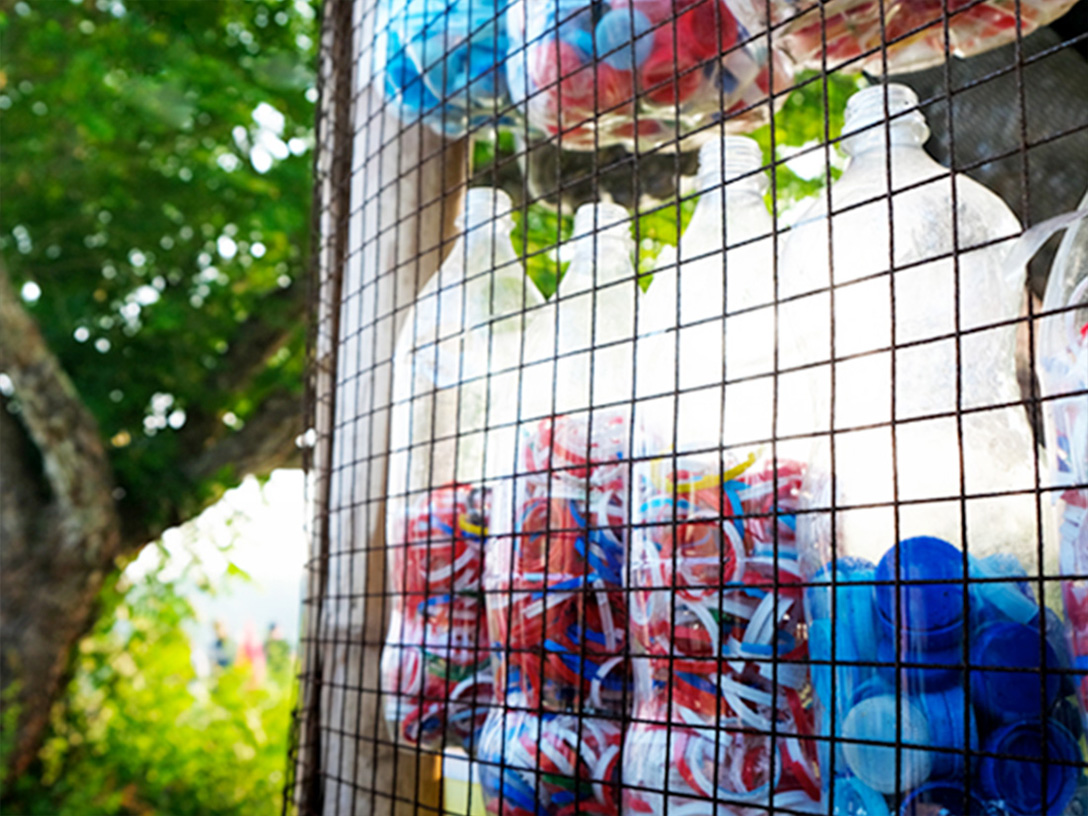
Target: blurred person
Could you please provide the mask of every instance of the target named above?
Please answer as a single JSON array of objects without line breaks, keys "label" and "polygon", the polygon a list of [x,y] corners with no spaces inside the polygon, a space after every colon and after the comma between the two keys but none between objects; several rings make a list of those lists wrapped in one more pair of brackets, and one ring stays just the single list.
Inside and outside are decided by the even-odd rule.
[{"label": "blurred person", "polygon": [[236,654],[236,647],[230,637],[226,626],[222,620],[216,619],[213,624],[214,638],[211,652],[215,665],[221,668],[227,668],[233,664]]},{"label": "blurred person", "polygon": [[266,666],[264,649],[257,637],[254,623],[250,620],[245,623],[238,653],[238,663],[248,665],[251,673],[250,688],[259,686],[264,683]]},{"label": "blurred person", "polygon": [[276,622],[269,623],[264,646],[265,657],[268,670],[274,677],[289,670],[291,658],[291,649],[285,638],[283,628]]}]

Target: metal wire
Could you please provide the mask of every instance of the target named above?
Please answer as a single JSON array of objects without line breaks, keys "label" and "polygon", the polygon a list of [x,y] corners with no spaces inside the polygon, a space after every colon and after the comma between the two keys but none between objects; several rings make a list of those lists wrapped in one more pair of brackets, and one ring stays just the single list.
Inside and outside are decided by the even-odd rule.
[{"label": "metal wire", "polygon": [[[782,451],[802,442],[827,445],[830,492],[827,506],[784,508],[777,495],[763,512],[731,510],[723,497],[709,520],[719,525],[767,519],[774,564],[784,552],[779,530],[783,518],[826,519],[833,563],[853,553],[838,551],[841,519],[866,510],[890,510],[896,543],[901,540],[901,516],[950,502],[958,506],[963,578],[924,581],[957,590],[966,609],[975,590],[1007,579],[972,574],[968,520],[987,501],[1031,500],[1035,516],[1034,566],[1026,577],[1041,605],[1056,596],[1060,582],[1088,580],[1060,569],[1043,520],[1059,492],[1088,485],[1052,485],[1045,455],[1035,449],[1032,489],[969,490],[965,450],[971,422],[999,411],[1026,411],[1035,419],[1057,398],[1040,394],[1035,366],[1040,321],[1057,315],[1029,296],[1025,314],[980,326],[961,326],[961,260],[987,244],[965,247],[959,185],[950,182],[952,251],[916,261],[899,260],[894,226],[899,197],[934,182],[896,183],[889,152],[884,188],[847,206],[834,199],[829,182],[816,194],[826,203],[829,282],[798,295],[781,292],[780,248],[798,228],[781,208],[785,173],[799,161],[817,159],[827,183],[838,176],[839,127],[832,114],[841,76],[878,65],[886,74],[898,52],[935,19],[942,33],[945,59],[925,71],[891,78],[914,86],[936,137],[929,145],[952,174],[976,176],[1000,191],[1025,226],[1075,207],[1088,182],[1087,0],[1049,30],[1028,37],[1022,0],[1014,0],[1016,29],[1009,45],[965,61],[953,57],[956,19],[988,1],[942,2],[936,18],[891,35],[885,0],[878,3],[880,42],[845,59],[828,60],[826,33],[818,69],[791,76],[770,61],[767,93],[737,103],[717,84],[719,116],[692,119],[681,109],[680,88],[751,45],[717,40],[717,55],[681,65],[680,15],[711,0],[671,1],[667,16],[642,28],[633,3],[624,13],[630,35],[610,51],[591,46],[596,65],[636,54],[638,39],[668,31],[675,61],[664,79],[639,90],[640,98],[672,90],[673,133],[623,148],[612,146],[602,121],[628,111],[636,134],[666,115],[610,98],[598,79],[585,116],[572,109],[551,134],[531,126],[523,111],[559,95],[579,69],[566,64],[556,37],[553,80],[532,88],[528,55],[533,41],[509,47],[498,68],[527,87],[526,100],[505,101],[496,95],[489,110],[460,122],[481,77],[452,90],[456,41],[446,0],[417,0],[415,11],[438,18],[418,72],[439,77],[439,91],[409,114],[389,98],[409,46],[408,20],[385,16],[386,0],[325,0],[319,61],[306,434],[311,553],[305,578],[301,671],[284,799],[284,814],[468,813],[447,805],[442,759],[459,749],[445,729],[432,745],[386,729],[389,704],[450,706],[449,694],[391,692],[379,669],[382,649],[418,647],[397,609],[409,599],[386,555],[410,544],[386,539],[387,509],[432,497],[449,484],[436,480],[433,463],[443,449],[455,460],[481,436],[485,463],[501,433],[524,432],[536,406],[521,405],[515,417],[492,417],[499,383],[524,383],[539,370],[521,345],[514,366],[501,367],[501,339],[488,320],[472,322],[464,292],[486,282],[494,306],[497,280],[512,267],[494,250],[484,269],[470,270],[470,249],[451,222],[469,188],[502,186],[514,200],[512,212],[495,212],[483,228],[495,236],[508,215],[519,219],[518,264],[554,272],[572,245],[568,217],[585,201],[615,200],[628,206],[635,249],[631,274],[603,282],[594,263],[589,314],[615,291],[631,293],[633,326],[639,326],[644,303],[635,293],[650,280],[648,217],[670,212],[679,228],[695,199],[726,198],[726,184],[695,190],[690,178],[698,145],[721,138],[744,116],[765,117],[771,234],[737,239],[723,219],[720,250],[680,256],[653,271],[680,274],[686,265],[713,259],[723,254],[771,241],[773,294],[771,302],[732,307],[725,286],[717,313],[686,319],[677,295],[675,331],[719,325],[726,344],[744,342],[731,326],[769,306],[778,327],[783,311],[813,296],[827,297],[830,331],[826,360],[788,364],[774,346],[771,434],[753,443],[770,451],[772,487],[780,484]],[[538,812],[645,813],[621,803],[642,793],[665,813],[680,811],[670,797],[707,800],[707,813],[836,813],[833,800],[802,809],[783,803],[773,783],[764,803],[724,794],[718,784],[704,797],[668,791],[613,772],[602,778],[580,760],[605,724],[620,732],[640,724],[664,729],[664,756],[643,759],[668,765],[683,724],[635,714],[630,685],[621,685],[620,717],[578,702],[555,708],[514,696],[469,700],[468,719],[498,718],[504,735],[513,724],[560,714],[573,722],[571,788],[604,790],[614,809],[558,805]],[[719,731],[767,740],[768,779],[778,779],[785,744],[799,739],[808,755],[823,751],[825,783],[842,772],[844,744],[895,748],[893,804],[904,798],[903,773],[911,755],[903,716],[895,716],[893,740],[844,739],[840,714],[830,705],[828,726],[803,733],[777,716],[785,676],[798,668],[838,667],[839,590],[852,587],[832,568],[826,581],[800,584],[827,590],[832,628],[829,657],[745,656],[769,681],[772,704],[767,729],[725,724],[727,701],[717,693],[711,718]],[[640,395],[634,370],[628,395],[585,406],[589,425],[617,412],[626,417],[622,500],[636,507],[635,472],[664,461],[676,472],[686,457],[713,456],[724,473],[731,455],[724,444],[679,451],[681,402],[706,387],[683,384],[680,342],[675,343],[672,378],[653,398]],[[1025,336],[1025,388],[1019,399],[965,406],[964,346],[1013,325]],[[900,495],[901,432],[939,420],[955,425],[958,490],[939,496]],[[521,323],[553,321],[548,416],[559,416],[560,367],[586,358],[589,381],[607,374],[607,355],[634,348],[636,337],[602,338],[591,325],[588,348],[563,349],[562,320],[586,295],[560,289],[544,303],[522,298]],[[918,339],[899,338],[896,280],[931,263],[948,261],[953,276],[952,330]],[[956,405],[948,409],[900,417],[898,355],[947,341],[954,345]],[[891,450],[891,500],[843,502],[839,497],[836,444],[845,434],[886,432]],[[877,203],[887,209],[887,267],[844,284],[835,277],[836,219]],[[863,351],[836,348],[836,307],[848,285],[888,283],[889,343]],[[843,424],[836,417],[840,367],[880,355],[890,360],[887,420]],[[831,389],[823,429],[780,434],[781,379],[827,369]],[[563,776],[542,766],[550,751],[539,725],[531,737],[535,768],[518,765],[513,740],[494,757],[483,757],[475,730],[465,746],[483,772],[520,774],[534,790]],[[1028,668],[972,665],[972,630],[963,614],[959,670],[1038,673],[1041,705],[1046,708],[1049,675],[1080,683],[1082,671],[1049,665],[1046,615],[1038,615],[1039,665]],[[762,13],[773,22],[753,38],[774,50],[802,18],[828,24],[836,5],[762,1]],[[538,689],[549,681],[541,647],[491,642],[479,620],[467,649],[477,664],[493,653],[507,665],[536,662]],[[672,401],[671,454],[639,451],[635,419],[654,399]],[[409,338],[415,367],[432,352],[434,388],[399,398],[392,389],[398,336]],[[562,537],[612,534],[616,526],[587,516],[573,524],[549,515],[542,530],[544,566],[551,564]],[[469,0],[470,36],[489,38],[496,53],[513,3]],[[438,334],[447,302],[459,309],[458,369],[453,382],[438,382]],[[818,136],[790,150],[789,98],[804,95],[823,106]],[[604,7],[599,1],[525,0],[528,14],[551,14],[550,33]],[[543,478],[550,503],[555,479],[578,472],[550,456],[544,469],[528,468],[514,453],[505,477],[513,492],[528,478]],[[909,660],[897,646],[893,661],[847,660],[850,666],[892,669],[896,698],[906,699],[906,669],[947,669],[944,663]],[[578,665],[615,658],[622,667],[650,659],[636,644],[628,621],[620,649],[590,651],[581,637]],[[673,483],[668,523],[628,517],[618,526],[625,541],[665,525],[674,542],[681,533],[678,486]],[[969,779],[986,759],[1026,759],[1015,753],[934,743],[925,750],[962,759]],[[716,434],[721,439],[732,389],[767,377],[730,371],[723,357]],[[507,633],[516,627],[513,566],[502,589],[483,586],[479,602],[503,606]],[[433,280],[434,313],[412,309],[422,289],[456,252],[467,272],[456,280]],[[586,558],[576,589],[540,589],[544,609],[562,593],[586,608],[596,596]],[[427,485],[388,482],[389,462],[397,456],[429,466]],[[1055,756],[1046,738],[1040,740],[1043,787],[1064,766],[1088,769],[1088,763]],[[758,588],[770,593],[774,623],[788,610],[787,587],[776,568]],[[487,332],[484,373],[469,372],[464,352],[468,332]],[[515,537],[520,521],[515,507],[491,504],[491,525]],[[429,565],[448,544],[431,525],[414,546]],[[483,426],[464,431],[466,393],[483,390]],[[864,583],[900,592],[914,585],[895,558],[893,577]],[[531,245],[531,225],[545,212],[554,214],[551,240]],[[989,95],[994,139],[979,131],[978,99]],[[436,432],[442,399],[456,403],[452,432]],[[407,442],[393,440],[392,417],[399,411],[412,416]],[[1059,184],[1038,157],[1064,156],[1068,178]],[[632,609],[637,590],[629,561],[618,593]],[[663,658],[669,678],[683,671],[685,656],[672,649]],[[428,584],[421,619],[424,629],[440,612]],[[885,91],[882,133],[889,140],[896,117]],[[705,663],[716,676],[725,674],[730,660],[719,651]],[[965,683],[964,734],[972,729],[972,684]],[[1040,294],[1049,257],[1033,266],[1032,291]],[[670,625],[678,620],[676,588],[652,587],[668,594]],[[725,582],[686,585],[725,598]],[[637,759],[621,739],[615,769]],[[508,805],[504,785],[488,807],[501,814]],[[594,254],[610,224],[593,223]],[[577,152],[566,150],[586,127],[592,134]],[[727,762],[716,735],[711,767]],[[583,479],[582,504],[594,502],[591,483]],[[829,671],[831,699],[838,699],[837,671]],[[892,623],[903,629],[905,613],[897,602]],[[582,456],[588,463],[595,452],[588,432]],[[420,400],[430,401],[426,420],[415,417]],[[442,678],[448,689],[456,677],[447,661]],[[674,708],[674,685],[668,683],[665,710]],[[679,547],[672,548],[670,569],[678,574]],[[469,787],[469,809],[481,794]],[[1067,91],[1069,105],[1049,96]],[[456,647],[451,629],[442,648]]]}]

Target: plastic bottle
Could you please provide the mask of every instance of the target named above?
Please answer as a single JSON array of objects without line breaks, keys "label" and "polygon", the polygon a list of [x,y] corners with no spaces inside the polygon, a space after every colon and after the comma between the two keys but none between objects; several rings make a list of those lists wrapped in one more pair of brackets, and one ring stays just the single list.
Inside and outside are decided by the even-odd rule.
[{"label": "plastic bottle", "polygon": [[[1039,604],[1040,569],[1056,569],[1038,563],[1039,526],[1035,511],[1034,446],[1017,384],[1014,354],[1016,323],[1024,296],[1024,268],[1007,264],[1008,242],[1021,228],[1007,206],[989,190],[932,162],[921,148],[929,132],[912,90],[891,84],[860,91],[848,103],[843,144],[850,161],[840,180],[812,208],[788,239],[780,274],[781,320],[795,335],[784,347],[795,365],[811,364],[814,411],[802,432],[833,433],[816,437],[798,522],[798,547],[802,554],[813,682],[819,706],[818,731],[835,739],[821,751],[821,778],[837,812],[847,814],[863,799],[871,812],[922,807],[926,783],[945,780],[988,802],[1004,801],[1009,813],[1063,812],[1077,787],[1079,768],[1048,764],[1045,790],[1040,760],[1073,756],[1079,734],[1057,721],[1057,711],[1073,703],[1056,611]],[[1026,761],[1004,759],[1013,752]]]},{"label": "plastic bottle", "polygon": [[630,397],[635,286],[629,216],[622,208],[601,204],[581,207],[575,217],[573,258],[553,303],[541,310],[529,330],[525,382],[537,384],[522,401],[517,477],[495,495],[494,532],[487,545],[485,586],[492,637],[494,670],[504,705],[492,709],[480,739],[481,778],[488,812],[509,815],[570,812],[573,807],[595,813],[618,813],[621,721],[630,700],[626,652],[627,606],[622,589],[626,554],[629,408],[613,404]]},{"label": "plastic bottle", "polygon": [[[1052,513],[1062,575],[1081,576],[1062,583],[1063,600],[1070,625],[1070,645],[1078,669],[1088,668],[1088,582],[1082,577],[1088,574],[1088,217],[1070,227],[1063,238],[1053,264],[1045,293],[1037,340],[1038,375],[1041,388],[1049,470],[1047,485],[1053,489],[1043,500]],[[1082,706],[1088,705],[1088,679],[1081,679],[1078,686]],[[1088,212],[1087,194],[1079,205],[1082,212]]]},{"label": "plastic bottle", "polygon": [[[817,406],[792,432],[827,431],[832,412],[836,432],[835,469],[839,505],[889,505],[876,511],[840,514],[838,535],[868,538],[866,552],[850,552],[876,561],[894,541],[892,501],[927,502],[916,509],[901,508],[901,539],[912,534],[935,535],[962,547],[959,496],[1030,490],[1034,487],[1033,444],[1014,368],[1015,322],[1024,304],[1024,270],[1004,268],[1008,242],[1021,231],[1015,216],[997,196],[971,179],[948,172],[921,149],[929,131],[911,89],[895,84],[866,89],[850,99],[842,145],[851,160],[841,179],[819,198],[787,237],[780,272],[780,325],[794,336],[782,350],[784,366],[817,365],[810,382]],[[1032,496],[968,502],[966,520],[974,555],[1024,553],[1037,531]],[[836,360],[834,405],[830,399],[832,338]],[[828,197],[834,210],[829,241],[826,213]],[[884,121],[885,89],[891,120]],[[896,444],[896,469],[892,468],[893,437]],[[961,408],[962,436],[955,414]]]},{"label": "plastic bottle", "polygon": [[525,311],[544,301],[528,280],[511,244],[510,198],[500,190],[470,189],[458,226],[462,233],[439,272],[423,286],[397,337],[393,366],[393,400],[387,498],[387,549],[392,602],[388,633],[381,663],[386,720],[399,744],[437,749],[470,744],[485,718],[492,691],[486,619],[481,594],[483,539],[488,529],[491,482],[509,473],[514,464],[513,431],[491,430],[518,394],[506,381],[517,373]]},{"label": "plastic bottle", "polygon": [[802,477],[801,465],[773,445],[775,408],[775,332],[772,222],[763,199],[767,181],[758,144],[744,137],[730,137],[701,149],[699,183],[702,195],[678,249],[679,268],[658,268],[648,291],[641,330],[638,373],[654,379],[645,390],[669,393],[645,403],[637,426],[630,566],[632,631],[637,649],[634,715],[625,741],[624,810],[627,814],[678,812],[699,816],[749,808],[813,808],[819,799],[815,743],[811,741],[811,695],[793,512]]}]

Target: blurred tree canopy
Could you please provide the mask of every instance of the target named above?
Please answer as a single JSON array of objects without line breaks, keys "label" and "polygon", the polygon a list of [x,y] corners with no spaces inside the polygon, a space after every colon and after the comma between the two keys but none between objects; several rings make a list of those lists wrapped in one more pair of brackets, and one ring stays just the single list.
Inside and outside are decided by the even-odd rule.
[{"label": "blurred tree canopy", "polygon": [[312,0],[75,0],[20,1],[0,9],[0,114],[3,120],[0,172],[4,203],[0,221],[0,464],[5,474],[0,515],[4,717],[16,729],[6,752],[11,771],[25,771],[35,759],[54,702],[71,671],[73,646],[95,621],[98,594],[119,560],[131,556],[167,527],[190,518],[249,473],[265,473],[296,458],[301,416],[306,267],[311,197],[316,9]]}]

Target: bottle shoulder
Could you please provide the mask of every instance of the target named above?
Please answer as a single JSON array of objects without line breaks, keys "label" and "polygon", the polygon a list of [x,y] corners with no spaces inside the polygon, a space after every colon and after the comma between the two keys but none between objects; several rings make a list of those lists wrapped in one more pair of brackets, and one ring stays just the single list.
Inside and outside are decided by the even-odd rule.
[{"label": "bottle shoulder", "polygon": [[[787,236],[784,257],[785,266],[826,266],[827,248],[830,242],[835,251],[836,282],[856,276],[847,274],[850,265],[887,268],[890,254],[897,266],[1011,239],[1020,234],[1021,227],[1015,214],[996,193],[965,175],[952,173],[919,150],[894,151],[889,165],[882,151],[853,162],[827,193],[820,194],[802,214]],[[827,213],[830,205],[832,235],[829,241]]]}]

